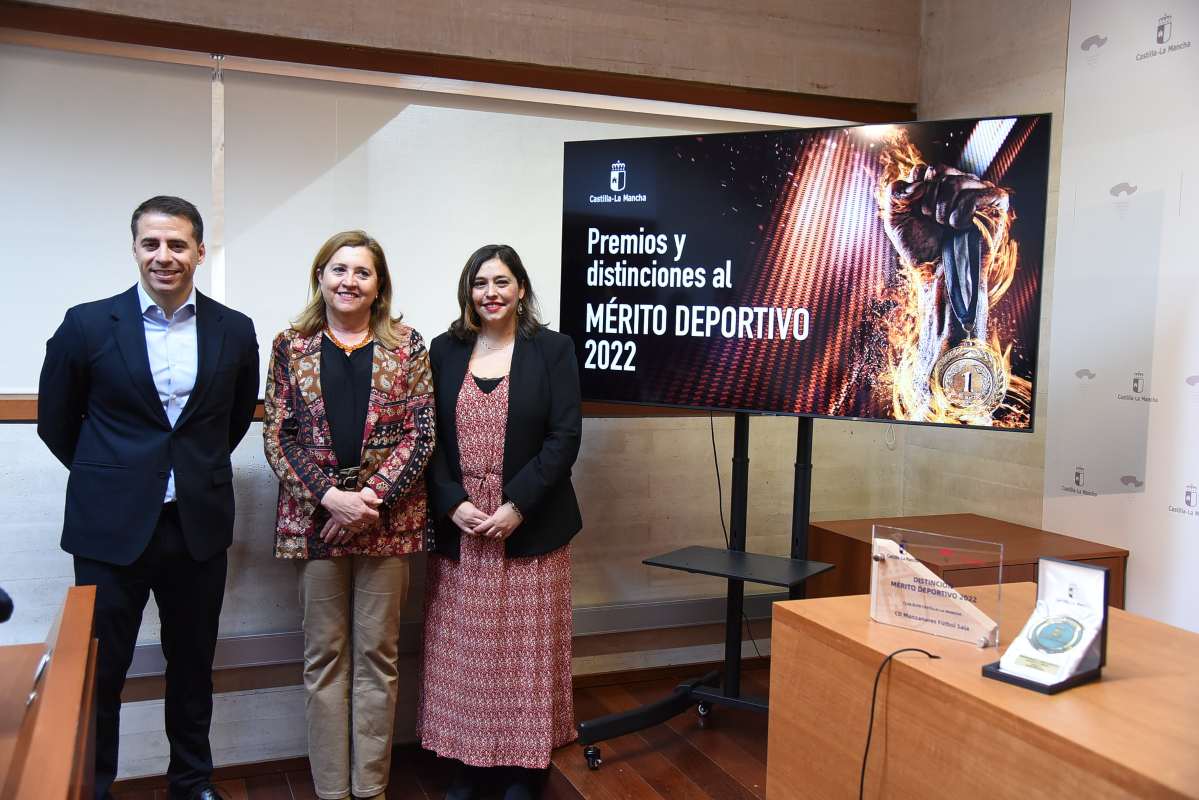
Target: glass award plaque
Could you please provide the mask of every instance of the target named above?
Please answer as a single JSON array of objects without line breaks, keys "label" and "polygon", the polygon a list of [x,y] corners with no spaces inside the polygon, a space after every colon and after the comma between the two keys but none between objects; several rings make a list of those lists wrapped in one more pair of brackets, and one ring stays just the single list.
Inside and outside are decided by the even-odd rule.
[{"label": "glass award plaque", "polygon": [[981,611],[977,606],[981,594],[985,591],[988,606],[999,611],[999,586],[977,587],[953,587],[944,578],[947,573],[963,569],[996,569],[994,584],[1002,584],[1003,544],[912,530],[875,525],[872,535],[871,594],[871,620],[972,643],[980,647],[990,647],[999,645],[999,622]]},{"label": "glass award plaque", "polygon": [[983,666],[984,676],[1050,694],[1099,679],[1106,657],[1107,613],[1110,577],[1107,567],[1042,557],[1038,562],[1037,599],[1032,613],[999,661]]}]

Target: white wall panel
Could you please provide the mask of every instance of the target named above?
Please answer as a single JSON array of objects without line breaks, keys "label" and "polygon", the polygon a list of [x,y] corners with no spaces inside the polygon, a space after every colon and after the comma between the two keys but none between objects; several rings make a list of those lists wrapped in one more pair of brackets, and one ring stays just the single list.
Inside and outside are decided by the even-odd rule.
[{"label": "white wall panel", "polygon": [[[133,285],[137,276],[129,224],[131,212],[140,202],[156,194],[175,194],[193,201],[204,213],[210,208],[210,83],[208,70],[0,45],[0,190],[0,272],[5,286],[0,295],[0,341],[7,343],[0,359],[0,393],[35,393],[46,341],[61,321],[67,306],[112,295]],[[203,266],[197,271],[197,285],[205,292],[210,278]]]},{"label": "white wall panel", "polygon": [[1071,12],[1050,375],[1049,418],[1046,453],[1044,519],[1047,528],[1128,548],[1127,608],[1179,626],[1199,631],[1199,585],[1191,573],[1199,555],[1199,342],[1199,267],[1194,254],[1194,230],[1199,221],[1199,90],[1199,1],[1181,0],[1159,7],[1111,0],[1073,4]]},{"label": "white wall panel", "polygon": [[430,341],[456,314],[456,279],[469,253],[485,243],[509,243],[517,249],[529,270],[547,319],[557,328],[560,252],[562,147],[563,141],[746,129],[744,125],[565,109],[545,105],[455,97],[452,104],[431,94],[255,75],[227,74],[226,102],[229,303],[254,317],[264,355],[273,337],[307,302],[307,274],[317,249],[333,232],[362,227],[384,245],[395,282],[394,306]]}]

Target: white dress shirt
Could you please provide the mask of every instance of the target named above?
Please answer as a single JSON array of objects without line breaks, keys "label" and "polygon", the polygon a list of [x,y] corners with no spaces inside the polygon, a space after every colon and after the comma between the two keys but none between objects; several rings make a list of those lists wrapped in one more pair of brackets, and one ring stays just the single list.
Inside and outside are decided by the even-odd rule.
[{"label": "white dress shirt", "polygon": [[[165,413],[171,425],[175,425],[194,388],[198,365],[198,351],[196,317],[196,293],[193,287],[185,303],[169,319],[139,282],[137,288],[143,319],[147,350],[152,377]],[[163,503],[176,500],[173,465],[169,475]]]}]

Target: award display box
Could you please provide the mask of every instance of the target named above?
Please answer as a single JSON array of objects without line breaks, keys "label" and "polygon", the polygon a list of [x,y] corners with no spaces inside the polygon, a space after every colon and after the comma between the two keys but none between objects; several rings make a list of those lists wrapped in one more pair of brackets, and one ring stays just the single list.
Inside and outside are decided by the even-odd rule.
[{"label": "award display box", "polygon": [[1033,611],[1000,660],[983,666],[982,674],[986,677],[1020,686],[1045,694],[1053,694],[1099,679],[1106,661],[1108,604],[1110,587],[1109,573],[1106,568],[1044,557],[1039,564],[1037,599]]}]

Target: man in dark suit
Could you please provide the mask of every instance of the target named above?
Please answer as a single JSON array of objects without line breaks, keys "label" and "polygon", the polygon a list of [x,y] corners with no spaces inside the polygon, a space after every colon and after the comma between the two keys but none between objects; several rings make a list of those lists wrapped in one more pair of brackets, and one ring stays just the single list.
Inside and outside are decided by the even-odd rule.
[{"label": "man in dark suit", "polygon": [[106,798],[117,771],[120,696],[149,594],[153,593],[161,616],[161,645],[166,661],[165,723],[170,747],[169,781],[172,798],[216,798],[210,783],[212,760],[208,736],[212,710],[211,672],[226,575],[226,551],[232,540],[234,501],[230,454],[250,426],[258,390],[258,348],[251,319],[195,291],[192,277],[205,256],[202,218],[193,204],[179,198],[159,196],[142,203],[132,214],[133,252],[140,271],[138,284],[116,296],[72,307],[48,343],[38,394],[38,434],[69,471],[61,547],[73,555],[76,584],[97,586],[95,625],[99,646],[97,672],[96,797]]}]

